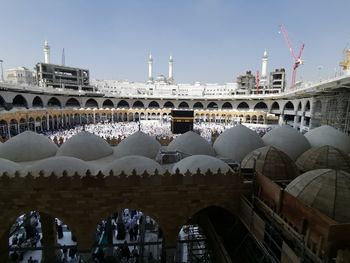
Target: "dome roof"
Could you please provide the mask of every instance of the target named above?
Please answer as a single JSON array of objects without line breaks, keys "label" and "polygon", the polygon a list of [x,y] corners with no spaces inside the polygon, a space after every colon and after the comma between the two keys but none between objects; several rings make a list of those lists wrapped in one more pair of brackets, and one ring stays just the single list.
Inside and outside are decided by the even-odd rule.
[{"label": "dome roof", "polygon": [[48,138],[46,136],[30,131],[26,131],[21,133],[0,145],[0,158],[2,158],[17,162],[23,162],[39,160],[41,159],[50,157],[55,155],[58,147]]},{"label": "dome roof", "polygon": [[296,160],[300,155],[310,148],[310,145],[304,135],[303,135],[295,129],[288,125],[282,125],[273,129],[264,135],[262,138],[266,145],[271,145],[284,152],[291,157],[292,160]]},{"label": "dome roof", "polygon": [[207,172],[209,168],[211,172],[215,173],[220,169],[222,173],[225,173],[232,170],[225,162],[217,158],[211,156],[205,155],[194,155],[183,159],[174,165],[171,172],[175,173],[178,168],[181,174],[182,173],[186,173],[188,169],[191,173],[196,173],[199,168],[202,174],[206,172]]},{"label": "dome roof", "polygon": [[324,168],[333,169],[337,169],[346,171],[350,173],[350,158],[347,154],[340,150],[328,145],[323,146],[311,148],[305,152],[297,159],[296,163],[299,169],[305,172],[308,171],[318,169],[326,169]]},{"label": "dome roof", "polygon": [[144,156],[153,159],[155,159],[158,153],[161,146],[157,140],[150,136],[140,131],[134,133],[123,140],[119,143],[115,149],[115,154],[118,158],[126,156],[133,155]]},{"label": "dome roof", "polygon": [[255,171],[259,172],[272,180],[291,180],[295,178],[299,175],[298,169],[294,162],[288,155],[272,146],[266,146],[257,149],[251,152],[245,157],[241,163],[241,168],[254,168],[254,162],[256,158]]},{"label": "dome roof", "polygon": [[85,162],[79,159],[73,157],[59,156],[48,158],[37,162],[27,168],[24,171],[26,175],[29,171],[34,176],[39,176],[40,171],[44,171],[44,176],[50,176],[53,171],[56,176],[62,176],[64,170],[66,171],[68,176],[73,176],[77,172],[80,176],[84,176],[87,170],[92,170],[91,166]]},{"label": "dome roof", "polygon": [[305,133],[305,136],[309,142],[312,147],[317,147],[327,145],[329,145],[339,149],[345,152],[346,153],[350,153],[350,137],[344,133],[330,126],[326,125],[325,125],[310,130],[309,132]]},{"label": "dome roof", "polygon": [[123,170],[126,175],[131,175],[133,171],[134,169],[138,175],[139,175],[143,174],[146,170],[148,174],[153,174],[156,169],[157,169],[160,174],[161,174],[165,173],[165,169],[158,164],[158,163],[151,159],[143,156],[137,156],[133,155],[135,156],[126,156],[116,160],[110,164],[102,170],[103,174],[108,175],[112,169],[114,175],[119,175]]},{"label": "dome roof", "polygon": [[215,156],[215,152],[211,145],[202,137],[196,133],[192,131],[189,131],[177,137],[168,145],[167,150],[174,151],[176,150],[190,155],[197,155],[199,154]]},{"label": "dome roof", "polygon": [[21,165],[18,164],[9,160],[0,158],[0,177],[5,171],[10,176],[14,176],[15,172],[17,171],[21,171],[22,168]]},{"label": "dome roof", "polygon": [[264,146],[264,143],[258,134],[250,129],[242,125],[238,125],[234,127],[226,130],[216,139],[216,140],[213,146],[217,154],[218,155],[227,158],[229,158],[235,161],[240,161],[251,151]]},{"label": "dome roof", "polygon": [[86,161],[94,160],[102,158],[109,155],[113,153],[113,150],[107,142],[102,138],[94,134],[84,131],[83,131],[73,136],[64,143],[58,150],[56,156],[69,156],[77,158]]},{"label": "dome roof", "polygon": [[319,169],[306,172],[295,179],[287,186],[285,190],[305,203],[322,212],[331,218],[339,222],[350,222],[350,209],[346,209],[350,202],[350,188],[348,187],[350,184],[350,174],[340,170],[324,169]]}]

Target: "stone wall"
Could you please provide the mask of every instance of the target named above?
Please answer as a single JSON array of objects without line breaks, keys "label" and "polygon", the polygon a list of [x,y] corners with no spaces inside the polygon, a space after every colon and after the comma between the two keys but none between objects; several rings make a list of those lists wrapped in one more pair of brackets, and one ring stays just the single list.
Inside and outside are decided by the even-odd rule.
[{"label": "stone wall", "polygon": [[163,231],[166,245],[172,246],[176,245],[177,236],[182,226],[196,213],[209,206],[218,206],[226,209],[234,214],[238,214],[240,196],[244,188],[242,176],[231,172],[224,174],[213,174],[209,171],[205,173],[189,174],[184,175],[180,174],[150,175],[149,174],[126,176],[122,174],[118,176],[111,174],[106,176],[101,174],[94,176],[88,174],[83,176],[77,175],[70,177],[63,175],[31,175],[10,177],[4,174],[0,177],[0,232],[4,241],[1,246],[1,252],[7,251],[4,245],[8,236],[8,230],[18,216],[32,210],[38,211],[63,220],[70,228],[77,238],[79,249],[83,251],[90,249],[94,242],[93,238],[97,224],[111,214],[119,211],[123,208],[131,208],[139,210],[152,217],[159,224]]}]

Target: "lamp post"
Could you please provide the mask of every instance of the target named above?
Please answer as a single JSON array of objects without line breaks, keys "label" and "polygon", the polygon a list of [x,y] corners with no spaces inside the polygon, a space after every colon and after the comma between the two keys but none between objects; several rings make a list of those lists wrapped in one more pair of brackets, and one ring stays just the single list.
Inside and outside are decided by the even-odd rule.
[{"label": "lamp post", "polygon": [[1,73],[1,82],[4,82],[3,71],[3,64],[2,66],[3,61],[4,60],[0,59]]}]

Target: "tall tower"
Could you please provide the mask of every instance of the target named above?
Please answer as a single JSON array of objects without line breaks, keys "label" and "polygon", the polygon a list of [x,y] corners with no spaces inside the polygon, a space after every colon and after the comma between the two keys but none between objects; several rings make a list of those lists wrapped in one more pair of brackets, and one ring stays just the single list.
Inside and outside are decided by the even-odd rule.
[{"label": "tall tower", "polygon": [[48,42],[49,41],[45,40],[44,45],[44,62],[48,64],[50,64],[50,45],[49,47]]},{"label": "tall tower", "polygon": [[261,76],[260,83],[262,87],[267,86],[267,69],[268,57],[266,49],[265,50],[262,58],[262,63]]},{"label": "tall tower", "polygon": [[153,82],[153,59],[151,54],[149,55],[148,64],[148,82]]},{"label": "tall tower", "polygon": [[174,61],[172,55],[170,55],[169,60],[169,70],[168,79],[169,83],[172,83],[173,81],[173,63]]}]

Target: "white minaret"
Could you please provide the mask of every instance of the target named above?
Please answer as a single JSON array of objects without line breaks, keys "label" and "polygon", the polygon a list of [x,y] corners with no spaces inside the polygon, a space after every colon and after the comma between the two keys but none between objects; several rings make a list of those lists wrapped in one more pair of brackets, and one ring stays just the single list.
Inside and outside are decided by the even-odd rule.
[{"label": "white minaret", "polygon": [[153,81],[153,59],[151,54],[149,55],[148,64],[148,81],[151,82]]},{"label": "white minaret", "polygon": [[169,71],[168,78],[170,83],[173,82],[173,63],[174,61],[172,55],[170,55],[169,60]]},{"label": "white minaret", "polygon": [[48,64],[50,64],[50,45],[49,47],[48,42],[49,41],[45,40],[44,45],[44,62]]},{"label": "white minaret", "polygon": [[262,58],[262,62],[261,77],[261,81],[260,79],[261,86],[267,86],[267,69],[268,57],[266,49],[265,50]]}]

